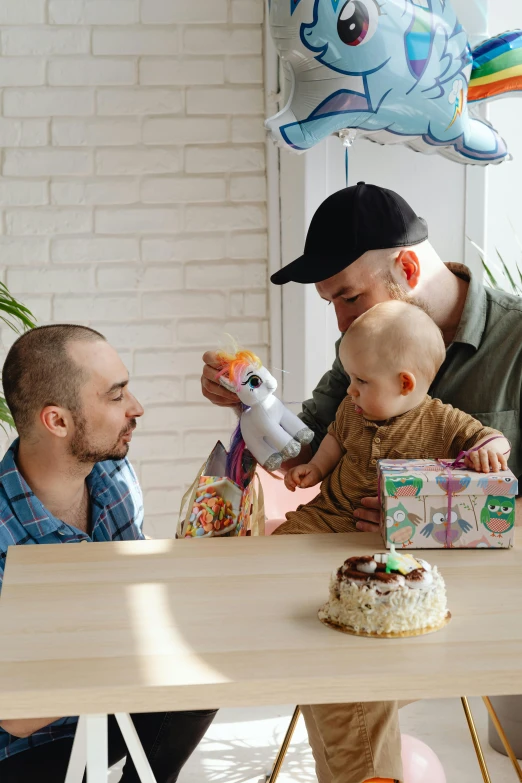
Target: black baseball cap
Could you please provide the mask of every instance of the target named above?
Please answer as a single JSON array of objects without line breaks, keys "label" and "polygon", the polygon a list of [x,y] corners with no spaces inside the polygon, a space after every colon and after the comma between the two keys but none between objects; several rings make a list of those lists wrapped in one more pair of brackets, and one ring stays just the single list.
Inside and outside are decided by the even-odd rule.
[{"label": "black baseball cap", "polygon": [[426,222],[416,214],[403,198],[393,191],[377,186],[360,182],[355,186],[348,187],[331,195],[319,206],[311,221],[306,238],[304,254],[271,276],[272,283],[279,285],[292,281],[305,284],[322,282],[340,272],[366,252],[372,250],[405,247],[421,243],[428,238],[428,230]]}]

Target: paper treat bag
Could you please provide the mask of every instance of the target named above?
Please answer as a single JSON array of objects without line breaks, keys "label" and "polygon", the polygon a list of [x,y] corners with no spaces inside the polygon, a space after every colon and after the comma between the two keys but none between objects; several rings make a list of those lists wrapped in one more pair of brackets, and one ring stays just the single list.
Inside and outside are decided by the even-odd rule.
[{"label": "paper treat bag", "polygon": [[515,516],[515,501],[519,483],[511,471],[485,474],[465,469],[450,468],[450,463],[428,460],[381,460],[378,464],[378,474],[381,509],[381,530],[387,549],[392,542],[398,548],[426,549],[433,548],[509,548],[513,545]]},{"label": "paper treat bag", "polygon": [[176,538],[226,537],[252,535],[264,535],[264,507],[262,489],[255,476],[246,488],[242,489],[234,482],[226,477],[226,461],[227,453],[222,443],[218,442],[182,500],[177,529]]}]

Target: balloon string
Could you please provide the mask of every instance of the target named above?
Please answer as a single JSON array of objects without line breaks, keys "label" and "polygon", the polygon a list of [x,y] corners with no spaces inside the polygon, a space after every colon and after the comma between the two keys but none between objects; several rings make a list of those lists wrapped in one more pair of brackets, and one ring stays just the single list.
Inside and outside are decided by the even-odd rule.
[{"label": "balloon string", "polygon": [[346,187],[348,187],[349,171],[349,149],[347,145],[345,148],[345,169]]}]

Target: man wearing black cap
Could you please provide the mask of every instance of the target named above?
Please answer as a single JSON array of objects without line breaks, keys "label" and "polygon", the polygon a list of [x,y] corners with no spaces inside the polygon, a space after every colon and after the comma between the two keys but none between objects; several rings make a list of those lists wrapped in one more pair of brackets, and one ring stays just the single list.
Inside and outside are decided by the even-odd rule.
[{"label": "man wearing black cap", "polygon": [[[479,277],[461,264],[444,264],[429,242],[427,225],[398,194],[380,187],[360,183],[331,195],[320,205],[310,224],[303,255],[274,274],[271,279],[277,286],[289,282],[314,283],[320,296],[334,306],[340,332],[344,333],[356,318],[377,303],[397,298],[417,303],[427,310],[441,329],[447,346],[447,357],[429,393],[477,417],[485,424],[505,433],[512,445],[510,466],[516,476],[522,475],[522,441],[520,429],[520,410],[522,391],[522,302],[520,298],[484,287]],[[319,382],[310,400],[304,402],[300,417],[317,434],[310,447],[304,447],[298,459],[299,463],[315,452],[346,393],[349,381],[338,358],[338,340],[334,364]],[[214,353],[208,351],[203,358],[202,392],[207,399],[220,406],[237,406],[238,398],[218,383],[219,364]],[[376,523],[379,517],[370,506],[358,513],[361,519]],[[360,529],[376,530],[363,524]]]},{"label": "man wearing black cap", "polygon": [[[430,388],[430,394],[472,415],[488,426],[503,432],[512,445],[509,465],[517,477],[522,476],[522,444],[520,414],[522,391],[522,299],[484,287],[479,277],[460,264],[444,264],[429,242],[427,225],[396,192],[360,183],[331,195],[319,207],[310,223],[303,255],[273,275],[271,281],[279,285],[292,281],[304,284],[314,283],[320,296],[335,307],[339,330],[343,334],[357,317],[377,303],[397,298],[417,303],[427,310],[441,330],[447,347],[446,359]],[[303,709],[321,783],[362,783],[379,774],[390,780],[401,778],[400,741],[396,704],[322,705]],[[310,400],[305,402],[300,417],[316,434],[313,443],[303,448],[297,462],[304,463],[315,452],[346,393],[349,381],[338,358],[338,341],[334,364],[319,382]],[[202,386],[204,396],[218,405],[234,406],[238,399],[217,383],[218,364],[215,353],[205,353]],[[358,530],[377,531],[379,521],[379,499],[366,497],[356,512]],[[522,502],[517,498],[517,517]]]}]

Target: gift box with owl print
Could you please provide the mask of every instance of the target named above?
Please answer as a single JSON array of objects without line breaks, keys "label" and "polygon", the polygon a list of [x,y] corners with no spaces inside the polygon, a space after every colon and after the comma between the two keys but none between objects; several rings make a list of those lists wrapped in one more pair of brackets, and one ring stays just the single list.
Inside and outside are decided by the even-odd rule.
[{"label": "gift box with owl print", "polygon": [[515,518],[515,501],[519,484],[511,471],[486,474],[464,469],[450,468],[450,460],[443,464],[439,460],[414,460],[381,460],[378,464],[379,490],[381,505],[381,529],[384,541],[388,549],[392,543],[398,548],[426,549],[433,548],[509,548],[513,545]]}]

